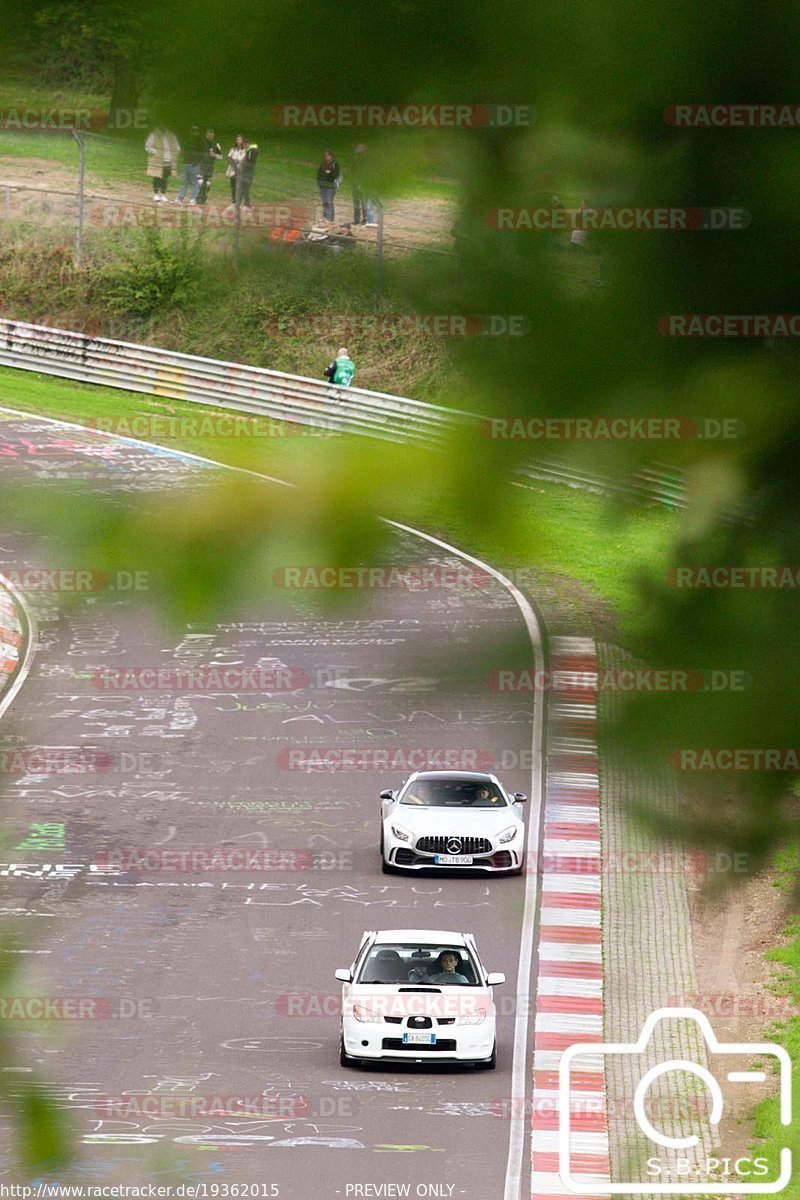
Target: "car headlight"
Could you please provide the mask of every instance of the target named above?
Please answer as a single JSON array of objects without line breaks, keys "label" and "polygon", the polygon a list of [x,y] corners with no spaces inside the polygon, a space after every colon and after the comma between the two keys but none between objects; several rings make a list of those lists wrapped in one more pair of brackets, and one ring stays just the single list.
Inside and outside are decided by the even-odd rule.
[{"label": "car headlight", "polygon": [[487,1009],[483,1008],[473,1012],[460,1015],[456,1020],[455,1024],[463,1026],[467,1025],[474,1026],[479,1025],[485,1022],[487,1015]]},{"label": "car headlight", "polygon": [[391,830],[395,837],[402,841],[411,841],[412,834],[400,826],[391,825]]},{"label": "car headlight", "polygon": [[514,839],[518,831],[518,826],[510,826],[499,834],[498,839],[498,843],[508,843]]},{"label": "car headlight", "polygon": [[354,1018],[358,1021],[364,1023],[379,1023],[381,1020],[381,1016],[370,1009],[361,1005],[354,1004],[352,1011]]}]

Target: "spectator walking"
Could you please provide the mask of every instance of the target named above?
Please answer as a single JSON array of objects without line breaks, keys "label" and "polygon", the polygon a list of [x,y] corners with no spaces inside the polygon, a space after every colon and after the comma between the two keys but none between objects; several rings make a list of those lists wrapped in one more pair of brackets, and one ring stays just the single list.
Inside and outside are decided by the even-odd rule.
[{"label": "spectator walking", "polygon": [[573,222],[573,227],[570,234],[570,243],[572,246],[585,247],[588,239],[588,231],[585,226],[585,215],[587,207],[587,201],[585,196],[582,196],[580,206]]},{"label": "spectator walking", "polygon": [[364,191],[364,159],[366,152],[366,146],[362,142],[355,147],[352,167],[354,224],[374,227],[376,223],[373,202]]},{"label": "spectator walking", "polygon": [[148,161],[146,171],[147,175],[152,178],[153,195],[156,202],[166,202],[167,182],[176,167],[181,148],[175,134],[165,126],[159,124],[148,136],[145,145]]},{"label": "spectator walking", "polygon": [[334,196],[342,177],[339,165],[331,150],[324,150],[323,159],[317,170],[317,180],[323,212],[323,218],[332,223],[334,219]]},{"label": "spectator walking", "polygon": [[332,384],[343,387],[349,387],[355,374],[356,368],[353,361],[349,356],[348,348],[343,347],[338,350],[336,358],[328,365],[323,374]]},{"label": "spectator walking", "polygon": [[198,126],[193,125],[183,155],[184,162],[181,187],[175,203],[182,204],[189,189],[191,188],[190,205],[196,204],[200,185],[199,176],[200,165],[205,149],[205,142]]},{"label": "spectator walking", "polygon": [[205,132],[204,149],[199,168],[200,185],[197,199],[198,205],[205,205],[210,189],[216,161],[222,158],[222,151],[219,143],[215,138],[214,128],[209,127]]},{"label": "spectator walking", "polygon": [[237,164],[235,196],[235,203],[237,207],[250,208],[250,189],[254,178],[256,163],[258,156],[258,145],[245,138],[243,142],[244,152]]},{"label": "spectator walking", "polygon": [[229,151],[227,157],[226,177],[229,179],[231,192],[231,203],[236,204],[236,192],[237,170],[239,163],[246,153],[245,140],[241,134],[237,134],[233,145]]}]

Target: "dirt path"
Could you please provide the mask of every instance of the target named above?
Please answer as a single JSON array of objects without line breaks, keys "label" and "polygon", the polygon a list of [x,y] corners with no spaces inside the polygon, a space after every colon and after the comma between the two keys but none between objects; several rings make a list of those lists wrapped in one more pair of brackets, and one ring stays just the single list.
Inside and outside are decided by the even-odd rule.
[{"label": "dirt path", "polygon": [[[34,221],[44,227],[74,223],[77,207],[77,172],[43,158],[0,157],[0,215]],[[455,217],[454,205],[445,199],[393,199],[384,209],[384,235],[387,248],[400,251],[421,248],[451,249],[450,231]],[[152,206],[152,196],[149,180],[142,172],[141,186],[122,179],[113,183],[105,176],[89,171],[86,176],[86,189],[90,210],[104,204]],[[296,193],[270,186],[268,169],[254,187],[254,204],[288,206],[294,215],[291,223],[307,230],[319,216],[319,204],[316,195],[310,192]],[[229,198],[227,181],[219,170],[214,178],[210,203],[227,205]],[[352,218],[351,196],[347,190],[337,201],[337,230]],[[376,228],[354,228],[354,235],[359,241],[374,242],[377,234]],[[170,183],[169,194],[174,198],[179,188],[174,178]]]}]

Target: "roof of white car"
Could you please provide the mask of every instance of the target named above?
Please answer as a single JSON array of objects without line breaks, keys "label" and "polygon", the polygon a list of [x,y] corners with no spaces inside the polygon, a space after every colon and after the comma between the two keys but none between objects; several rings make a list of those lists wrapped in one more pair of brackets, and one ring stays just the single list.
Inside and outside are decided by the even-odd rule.
[{"label": "roof of white car", "polygon": [[496,780],[497,777],[492,773],[488,772],[477,772],[457,770],[428,770],[426,771],[416,771],[409,776],[409,780],[430,779],[452,779],[473,780]]},{"label": "roof of white car", "polygon": [[375,940],[376,944],[410,941],[424,944],[457,943],[464,944],[465,936],[462,932],[422,929],[396,929],[390,930],[377,931]]}]

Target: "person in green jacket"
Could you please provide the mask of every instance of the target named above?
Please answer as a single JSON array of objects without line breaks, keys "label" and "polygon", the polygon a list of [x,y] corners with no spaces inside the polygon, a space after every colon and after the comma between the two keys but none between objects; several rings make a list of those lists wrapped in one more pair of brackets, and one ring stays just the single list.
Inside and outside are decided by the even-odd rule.
[{"label": "person in green jacket", "polygon": [[343,347],[338,350],[336,358],[328,366],[324,372],[324,376],[335,385],[345,387],[350,386],[356,370],[355,364],[349,356],[348,349]]}]

